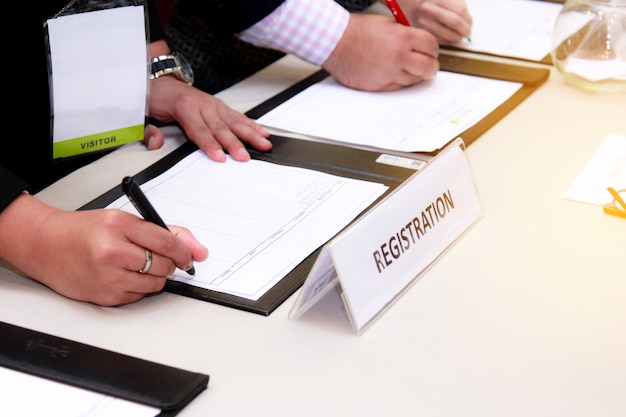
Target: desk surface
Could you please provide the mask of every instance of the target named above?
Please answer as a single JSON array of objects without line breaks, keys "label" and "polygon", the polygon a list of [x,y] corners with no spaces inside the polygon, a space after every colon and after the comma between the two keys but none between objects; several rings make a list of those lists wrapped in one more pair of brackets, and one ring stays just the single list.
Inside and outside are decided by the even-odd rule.
[{"label": "desk surface", "polygon": [[[268,317],[171,294],[158,295],[127,306],[108,309],[70,300],[3,269],[0,273],[0,320],[162,363],[210,374],[209,388],[193,401],[179,416],[415,416],[566,416],[623,417],[626,410],[626,220],[604,214],[601,207],[568,201],[562,197],[608,133],[626,134],[626,95],[591,95],[564,85],[555,70],[549,81],[468,148],[486,216],[360,337],[354,335],[337,293],[330,293],[298,320],[287,319],[295,294]],[[172,138],[163,150],[147,152],[138,144],[127,146],[42,192],[40,198],[64,208],[75,209],[176,147],[181,142]],[[219,96],[241,112],[317,69],[289,56]]]}]

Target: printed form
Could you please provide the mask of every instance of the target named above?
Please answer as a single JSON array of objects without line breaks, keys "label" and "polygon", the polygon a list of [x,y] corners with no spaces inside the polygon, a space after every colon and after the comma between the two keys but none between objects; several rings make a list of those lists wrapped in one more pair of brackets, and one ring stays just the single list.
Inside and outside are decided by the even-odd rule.
[{"label": "printed form", "polygon": [[295,133],[316,140],[347,143],[358,146],[408,152],[433,152],[443,148],[448,143],[489,114],[512,96],[522,87],[522,83],[485,78],[440,70],[434,79],[394,91],[386,92],[374,92],[355,90],[342,85],[330,77],[312,85],[257,119],[259,123],[284,135]]},{"label": "printed form", "polygon": [[[230,294],[255,301],[275,285],[302,261],[341,230],[386,191],[388,187],[382,184],[336,176],[317,171],[254,160],[238,162],[228,158],[226,162],[216,162],[209,159],[202,151],[198,150],[186,157],[169,170],[142,185],[142,189],[166,224],[186,226],[209,250],[209,259],[195,264],[196,275],[192,277],[180,270],[171,278],[198,287]],[[125,195],[112,203],[108,208],[119,208],[139,215]]]},{"label": "printed form", "polygon": [[566,192],[564,197],[569,200],[577,201],[597,205],[603,205],[607,203],[611,200],[611,196],[607,191],[607,187],[612,187],[617,190],[622,190],[626,189],[626,135],[615,134],[607,134],[599,149],[594,154],[587,165],[578,176],[570,187]]},{"label": "printed form", "polygon": [[10,416],[17,417],[140,417],[154,417],[161,413],[159,409],[98,393],[58,382],[6,368],[0,366],[0,390],[3,396],[3,407]]},{"label": "printed form", "polygon": [[473,20],[471,41],[465,40],[461,43],[455,45],[464,50],[482,53],[487,53],[499,56],[516,58],[539,62],[549,55],[552,48],[552,40],[554,25],[563,5],[546,1],[528,0],[465,0]]}]

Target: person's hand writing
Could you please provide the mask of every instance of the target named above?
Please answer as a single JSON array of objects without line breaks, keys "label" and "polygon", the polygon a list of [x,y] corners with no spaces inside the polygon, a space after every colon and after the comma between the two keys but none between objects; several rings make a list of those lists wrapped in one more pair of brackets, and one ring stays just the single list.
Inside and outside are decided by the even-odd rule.
[{"label": "person's hand writing", "polygon": [[[186,269],[195,261],[204,261],[209,251],[184,228],[171,226],[171,232],[130,213],[121,210],[107,209],[76,211],[63,211],[47,205],[32,196],[21,195],[0,214],[0,225],[8,230],[13,229],[16,233],[3,233],[3,236],[16,236],[11,242],[0,242],[0,257],[6,259],[22,272],[59,293],[70,298],[105,306],[115,306],[134,302],[149,294],[161,291],[165,285],[166,277],[174,272],[176,267]],[[146,248],[152,252],[152,263],[145,273],[137,272],[146,266]]]},{"label": "person's hand writing", "polygon": [[438,41],[454,43],[460,41],[464,38],[470,37],[473,22],[467,6],[464,0],[396,0],[413,26],[427,30],[435,36]]},{"label": "person's hand writing", "polygon": [[439,69],[438,55],[439,51],[438,43],[434,36],[422,29],[404,26],[385,16],[369,14],[359,14],[351,13],[347,28],[338,44],[323,66],[338,82],[352,88],[369,91],[390,91],[431,79]]},{"label": "person's hand writing", "polygon": [[[267,130],[250,118],[226,105],[222,100],[174,78],[170,76],[165,76],[152,81],[149,99],[150,103],[149,113],[150,117],[162,123],[178,122],[188,138],[198,145],[211,159],[221,162],[226,159],[224,150],[234,159],[240,161],[246,161],[251,158],[243,142],[261,151],[271,150],[272,144],[267,138],[269,134]],[[150,125],[146,128],[145,141],[149,149],[156,149],[162,146],[164,138],[163,133],[156,126]]]}]

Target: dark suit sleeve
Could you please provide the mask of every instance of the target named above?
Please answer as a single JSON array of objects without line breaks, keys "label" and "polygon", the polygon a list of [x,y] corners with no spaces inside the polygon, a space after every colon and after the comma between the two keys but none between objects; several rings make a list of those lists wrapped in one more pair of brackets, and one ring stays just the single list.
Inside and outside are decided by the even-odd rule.
[{"label": "dark suit sleeve", "polygon": [[248,28],[261,20],[270,14],[285,1],[283,0],[178,0],[189,10],[193,10],[197,15],[207,22],[212,29],[220,36],[229,36],[242,31]]},{"label": "dark suit sleeve", "polygon": [[0,213],[19,195],[28,188],[27,184],[12,174],[2,166],[0,166]]},{"label": "dark suit sleeve", "polygon": [[153,1],[148,0],[147,4],[149,33],[150,35],[149,41],[152,42],[160,40],[165,38],[164,30],[160,22],[160,17],[156,6]]}]

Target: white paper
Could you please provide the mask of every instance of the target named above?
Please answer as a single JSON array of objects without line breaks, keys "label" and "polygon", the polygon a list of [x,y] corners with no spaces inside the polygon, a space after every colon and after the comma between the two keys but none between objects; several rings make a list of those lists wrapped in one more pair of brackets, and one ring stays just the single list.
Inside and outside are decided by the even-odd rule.
[{"label": "white paper", "polygon": [[533,0],[465,0],[473,20],[471,43],[466,40],[457,45],[466,50],[535,61],[540,61],[550,54],[552,47],[552,38],[554,26],[557,17],[562,8],[562,4]]},{"label": "white paper", "polygon": [[613,198],[607,190],[608,186],[614,188],[615,190],[626,189],[626,135],[614,134],[608,134],[604,140],[600,148],[596,151],[587,165],[575,180],[565,194],[566,199],[573,200],[596,205],[603,205],[611,202]]},{"label": "white paper", "polygon": [[2,401],[2,407],[7,416],[20,417],[155,417],[162,411],[159,409],[101,394],[6,368],[0,366],[0,390]]},{"label": "white paper", "polygon": [[409,152],[432,152],[440,149],[486,116],[503,103],[522,87],[521,83],[497,80],[444,71],[440,71],[433,80],[390,92],[370,92],[357,90],[346,87],[329,77],[311,86],[259,118],[258,122],[267,127],[328,140],[375,148]]},{"label": "white paper", "polygon": [[[185,226],[209,249],[209,260],[195,264],[196,273],[194,277],[180,271],[172,278],[195,286],[255,300],[261,296],[315,250],[324,244],[385,192],[388,187],[381,184],[330,175],[317,171],[280,165],[257,160],[238,162],[231,159],[221,163],[210,160],[203,152],[198,150],[164,173],[142,185],[142,189],[166,223]],[[125,195],[108,206],[137,213]]]}]

